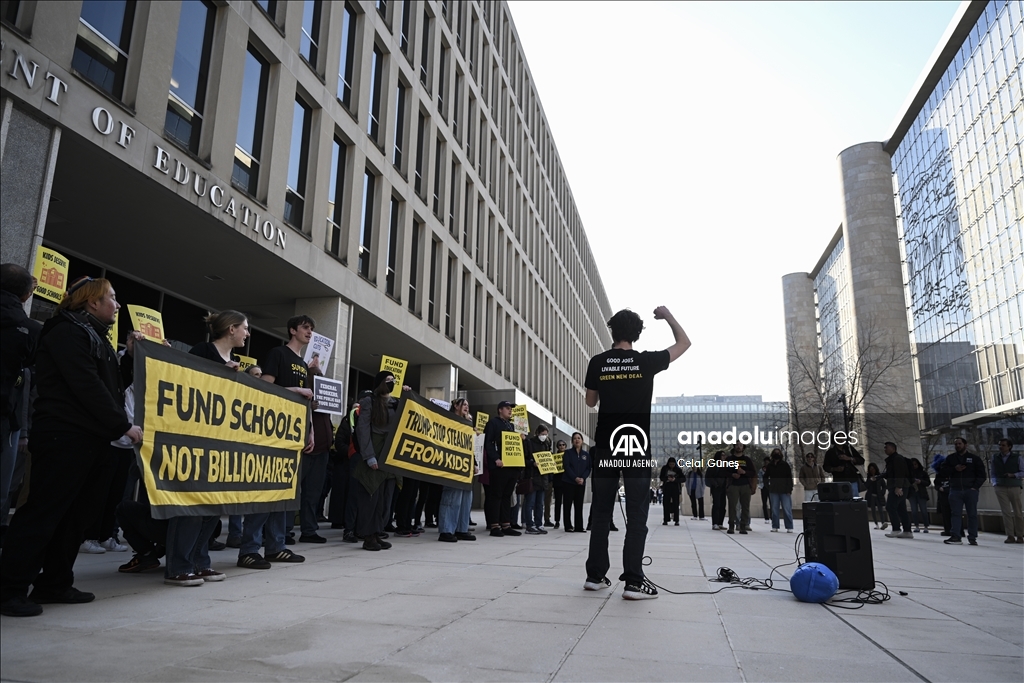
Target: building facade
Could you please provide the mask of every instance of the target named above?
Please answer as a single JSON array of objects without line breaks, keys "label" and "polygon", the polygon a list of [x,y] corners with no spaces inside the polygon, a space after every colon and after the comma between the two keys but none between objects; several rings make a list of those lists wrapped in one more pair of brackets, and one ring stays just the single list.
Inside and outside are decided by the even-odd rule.
[{"label": "building facade", "polygon": [[895,440],[906,455],[930,457],[934,448],[963,433],[983,451],[1003,435],[1024,442],[1024,334],[1024,173],[1021,154],[1024,149],[1024,4],[1019,0],[963,2],[886,143],[859,144],[839,154],[845,219],[811,273],[793,273],[783,278],[791,401],[795,418],[836,424],[840,420],[865,428],[870,459],[881,459],[881,440]]},{"label": "building facade", "polygon": [[[786,427],[788,411],[786,403],[764,401],[760,395],[697,395],[692,396],[656,397],[651,411],[651,444],[654,455],[663,464],[670,457],[696,458],[700,455],[710,459],[718,449],[728,451],[731,447],[710,434],[718,431],[727,442],[726,434],[740,434],[744,432],[760,436],[772,434],[773,444],[751,442],[751,448],[757,447],[768,452],[778,444],[775,432]],[[696,441],[697,432],[703,433],[699,451]],[[783,447],[787,452],[793,451],[786,443]],[[680,443],[680,433],[686,433],[682,440],[687,443]]]},{"label": "building facade", "polygon": [[[31,266],[41,244],[68,256],[71,277],[103,274],[113,281],[119,300],[161,310],[168,336],[191,344],[204,338],[203,315],[232,307],[248,314],[253,332],[247,354],[258,358],[286,337],[285,320],[299,312],[315,317],[318,331],[337,341],[328,374],[345,380],[348,397],[367,387],[384,354],[410,361],[407,382],[427,397],[505,398],[529,405],[532,417],[570,432],[589,423],[582,382],[589,357],[610,344],[608,300],[506,3],[500,2],[293,1],[37,2],[3,0],[2,17],[2,260]],[[47,302],[37,301],[34,316],[48,316]]]}]

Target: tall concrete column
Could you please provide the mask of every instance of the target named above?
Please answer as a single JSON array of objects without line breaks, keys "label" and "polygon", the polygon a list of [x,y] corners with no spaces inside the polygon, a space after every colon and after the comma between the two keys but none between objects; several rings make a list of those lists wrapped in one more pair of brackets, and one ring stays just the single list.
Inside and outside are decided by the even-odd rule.
[{"label": "tall concrete column", "polygon": [[428,399],[435,398],[447,401],[453,400],[456,396],[458,380],[458,368],[450,364],[425,364],[420,366],[420,395]]},{"label": "tall concrete column", "polygon": [[[790,428],[799,431],[817,426],[817,419],[810,425],[811,417],[820,413],[819,385],[817,381],[819,365],[817,341],[816,314],[814,295],[814,282],[809,273],[796,272],[782,277],[788,380],[788,399],[790,403]],[[802,445],[796,444],[797,455],[803,456]]]},{"label": "tall concrete column", "polygon": [[863,419],[867,446],[873,461],[884,458],[881,441],[894,441],[905,455],[916,457],[922,454],[907,316],[907,308],[898,237],[890,157],[877,141],[856,145],[845,150],[838,156],[843,196],[845,257],[848,261],[849,283],[856,324],[856,349],[863,378],[860,383],[859,414]]},{"label": "tall concrete column", "polygon": [[0,122],[0,262],[20,264],[31,271],[37,247],[42,242],[61,131],[59,127],[46,124],[15,107],[12,98],[6,97],[2,104],[2,118]]},{"label": "tall concrete column", "polygon": [[320,298],[297,299],[295,303],[295,315],[307,315],[313,318],[316,324],[315,331],[333,339],[335,343],[327,367],[321,369],[326,377],[343,381],[345,392],[349,392],[348,386],[351,337],[352,306],[339,297],[318,297]]}]

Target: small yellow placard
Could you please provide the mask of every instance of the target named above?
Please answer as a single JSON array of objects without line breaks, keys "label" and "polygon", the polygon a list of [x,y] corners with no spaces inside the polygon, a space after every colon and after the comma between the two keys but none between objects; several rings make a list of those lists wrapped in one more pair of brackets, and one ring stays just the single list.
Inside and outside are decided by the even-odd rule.
[{"label": "small yellow placard", "polygon": [[395,398],[401,398],[402,390],[404,379],[408,365],[408,361],[384,355],[381,361],[380,371],[390,372],[394,376],[395,380],[392,396]]},{"label": "small yellow placard", "polygon": [[160,343],[164,342],[165,336],[161,313],[152,309],[145,307],[130,304],[127,306],[134,329],[139,332],[147,339]]},{"label": "small yellow placard", "polygon": [[520,434],[512,432],[502,432],[502,455],[501,459],[504,467],[525,467],[525,458],[522,441]]},{"label": "small yellow placard", "polygon": [[60,303],[63,299],[67,284],[69,261],[66,257],[53,250],[40,246],[37,253],[37,258],[33,270],[33,275],[37,281],[37,285],[34,294],[56,303]]},{"label": "small yellow placard", "polygon": [[552,452],[548,451],[534,452],[533,457],[539,471],[542,475],[553,474],[558,472]]}]

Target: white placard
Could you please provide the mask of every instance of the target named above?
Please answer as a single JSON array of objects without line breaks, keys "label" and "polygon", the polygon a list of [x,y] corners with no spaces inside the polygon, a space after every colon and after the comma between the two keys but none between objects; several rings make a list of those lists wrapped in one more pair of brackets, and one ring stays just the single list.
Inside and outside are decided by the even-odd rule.
[{"label": "white placard", "polygon": [[309,365],[313,358],[317,357],[321,371],[326,372],[327,367],[335,341],[314,331],[305,351],[304,361]]}]

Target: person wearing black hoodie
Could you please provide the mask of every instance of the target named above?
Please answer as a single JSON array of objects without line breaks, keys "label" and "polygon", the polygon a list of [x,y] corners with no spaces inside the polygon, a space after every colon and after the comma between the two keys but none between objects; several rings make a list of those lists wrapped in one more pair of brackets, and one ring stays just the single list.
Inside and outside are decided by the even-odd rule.
[{"label": "person wearing black hoodie", "polygon": [[949,502],[951,509],[951,535],[943,541],[947,544],[962,544],[962,513],[965,506],[967,510],[968,524],[968,540],[970,545],[977,545],[978,525],[977,507],[980,489],[986,478],[986,469],[981,457],[967,450],[966,440],[957,437],[954,442],[955,452],[944,460],[942,470],[949,480]]},{"label": "person wearing black hoodie", "polygon": [[0,613],[10,616],[35,616],[42,612],[40,605],[54,603],[79,604],[93,601],[95,595],[75,589],[73,567],[85,529],[100,509],[113,475],[112,441],[126,435],[134,444],[141,440],[142,429],[129,423],[124,408],[124,395],[117,355],[107,340],[107,332],[120,306],[108,280],[82,277],[70,285],[55,315],[43,326],[36,358],[37,396],[29,447],[33,454],[32,483],[28,501],[13,518],[0,563]]},{"label": "person wearing black hoodie", "polygon": [[663,525],[668,525],[670,521],[674,521],[675,525],[679,525],[680,496],[684,479],[683,473],[674,457],[670,457],[666,463],[661,469],[659,477],[662,482],[661,489],[663,493]]},{"label": "person wearing black hoodie", "polygon": [[891,538],[902,538],[913,539],[910,518],[906,505],[907,496],[910,490],[909,466],[905,457],[898,453],[896,444],[892,442],[885,442],[884,446],[885,458],[885,470],[882,475],[887,485],[888,493],[886,507],[893,530],[884,536]]},{"label": "person wearing black hoodie", "polygon": [[29,319],[24,310],[24,303],[31,298],[35,285],[35,279],[27,270],[14,264],[2,264],[0,268],[0,519],[6,520],[10,502],[9,497],[17,459],[18,445],[22,426],[19,421],[20,409],[25,397],[25,369],[32,364],[40,330],[40,324]]}]

